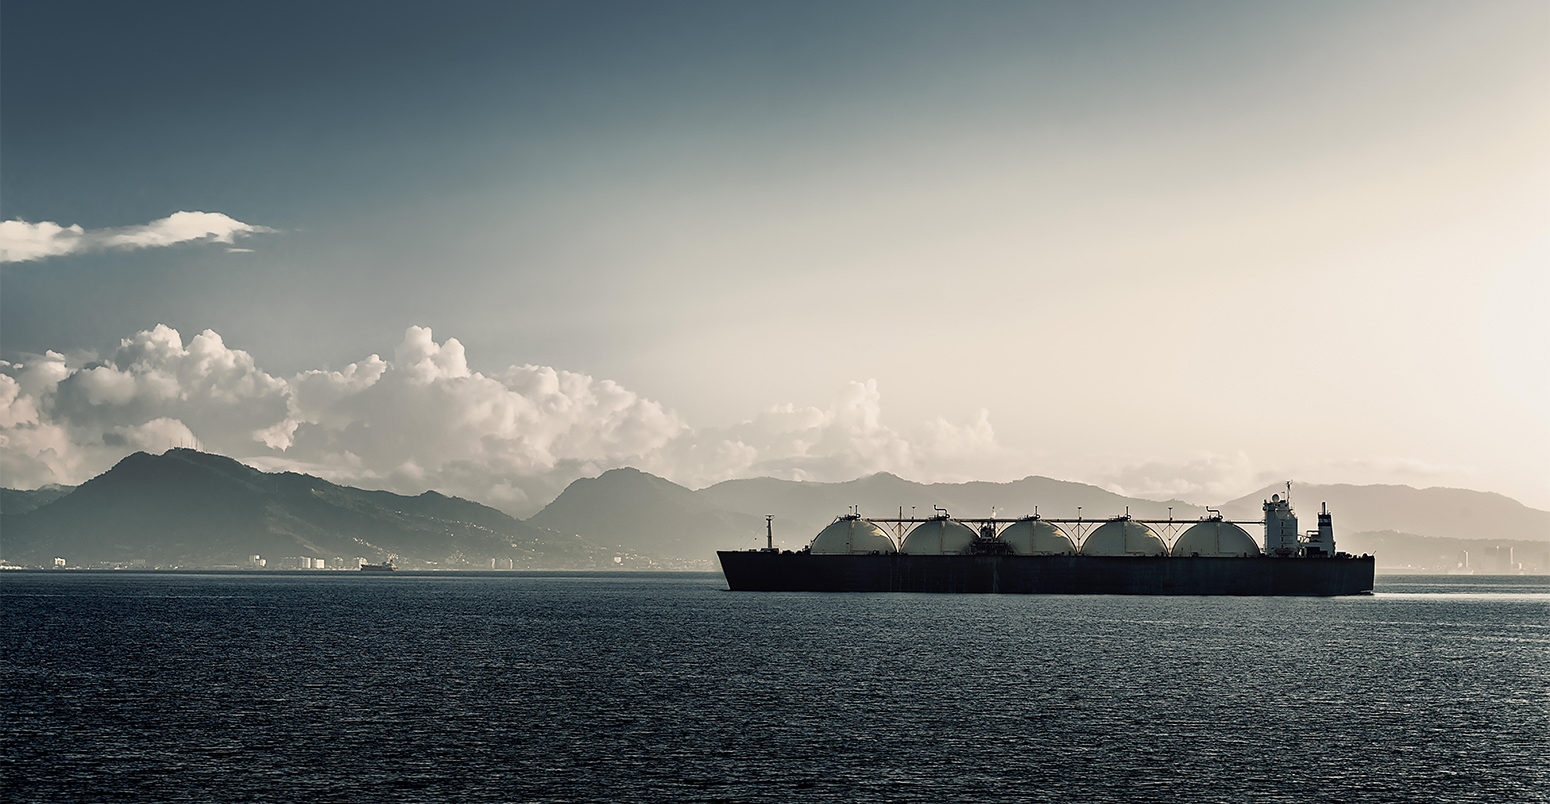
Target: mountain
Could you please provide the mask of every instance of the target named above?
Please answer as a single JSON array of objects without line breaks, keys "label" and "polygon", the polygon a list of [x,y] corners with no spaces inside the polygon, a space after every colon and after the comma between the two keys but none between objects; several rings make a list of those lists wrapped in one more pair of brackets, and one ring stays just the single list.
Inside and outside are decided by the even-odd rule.
[{"label": "mountain", "polygon": [[[1301,522],[1316,523],[1315,516],[1320,503],[1327,502],[1334,519],[1338,547],[1345,549],[1339,538],[1342,533],[1393,531],[1436,538],[1550,541],[1550,512],[1533,509],[1500,494],[1449,488],[1417,488],[1395,485],[1293,484],[1291,494]],[[1285,486],[1271,486],[1224,504],[1221,508],[1229,518],[1260,519],[1262,502],[1274,494],[1286,494]]]},{"label": "mountain", "polygon": [[571,533],[597,544],[613,547],[626,556],[638,554],[670,556],[699,563],[713,561],[715,549],[761,544],[765,521],[759,516],[722,510],[696,492],[656,476],[631,468],[609,470],[596,478],[577,479],[540,512],[526,521],[530,524],[564,533]]},{"label": "mountain", "polygon": [[[1201,506],[1124,497],[1095,486],[1034,476],[1007,483],[920,484],[885,473],[834,484],[761,478],[727,481],[696,491],[635,469],[616,469],[574,482],[526,523],[481,504],[432,492],[411,496],[357,489],[296,473],[265,473],[229,458],[176,448],[158,456],[138,452],[81,486],[0,493],[0,558],[12,564],[47,565],[58,555],[74,566],[247,567],[251,555],[263,556],[271,567],[295,564],[305,557],[353,565],[356,556],[376,561],[396,554],[405,567],[489,568],[493,559],[518,568],[645,567],[712,569],[715,550],[763,546],[766,515],[773,515],[776,546],[795,550],[853,505],[868,517],[930,517],[936,505],[959,517],[1042,515],[1102,520],[1127,512],[1139,518],[1194,520],[1206,513]],[[1454,489],[1309,484],[1292,487],[1305,529],[1313,527],[1318,501],[1331,505],[1340,550],[1379,554],[1382,567],[1443,571],[1454,568],[1466,550],[1478,571],[1550,570],[1550,512],[1532,509],[1500,495]],[[1269,487],[1221,506],[1228,519],[1260,520],[1260,502],[1283,488]]]},{"label": "mountain", "polygon": [[309,558],[333,559],[352,567],[357,557],[377,561],[396,554],[402,566],[490,568],[492,559],[510,559],[515,567],[590,567],[605,560],[601,550],[578,538],[545,531],[478,503],[430,492],[413,497],[336,485],[312,476],[293,473],[264,473],[226,457],[176,448],[161,455],[136,453],[69,493],[33,509],[0,514],[0,557],[12,564],[46,565],[57,555],[73,566],[108,565],[209,567],[250,565],[249,556],[262,555],[271,568]]},{"label": "mountain", "polygon": [[[1006,483],[920,484],[885,473],[833,484],[760,478],[732,480],[694,491],[634,469],[620,469],[577,481],[529,522],[622,549],[695,560],[708,559],[714,550],[763,546],[763,516],[773,515],[776,547],[801,548],[824,526],[856,505],[865,517],[928,516],[940,505],[955,516],[972,517],[1013,517],[1038,512],[1050,517],[1081,517],[1102,520],[1127,512],[1139,518],[1192,521],[1206,514],[1206,508],[1179,501],[1156,501],[1125,497],[1094,486],[1037,476]],[[1417,489],[1395,486],[1324,486],[1309,484],[1292,487],[1305,530],[1316,526],[1317,501],[1327,500],[1335,517],[1337,547],[1348,552],[1378,554],[1383,566],[1450,570],[1464,549],[1485,565],[1507,569],[1509,550],[1528,572],[1539,565],[1550,571],[1550,558],[1541,565],[1539,555],[1550,548],[1550,512],[1534,510],[1501,495],[1450,489]],[[1229,519],[1261,520],[1261,501],[1285,489],[1274,486],[1221,506]]]},{"label": "mountain", "polygon": [[885,472],[840,483],[815,483],[761,478],[726,481],[696,492],[634,468],[609,470],[598,477],[577,480],[528,522],[626,551],[695,561],[698,567],[714,561],[714,550],[764,546],[765,515],[774,515],[775,545],[791,550],[805,545],[820,529],[856,504],[865,516],[896,516],[902,507],[905,516],[930,517],[936,504],[959,516],[988,516],[995,505],[998,517],[1032,514],[1035,503],[1046,503],[1040,512],[1052,516],[1076,516],[1080,505],[1082,515],[1102,519],[1125,513],[1127,505],[1135,516],[1166,518],[1171,504],[1177,517],[1194,520],[1205,510],[1182,502],[1161,502],[1128,498],[1088,485],[1035,477],[1008,483],[919,484]]},{"label": "mountain", "polygon": [[993,509],[999,517],[1015,517],[1038,512],[1046,516],[1108,518],[1126,513],[1127,506],[1134,517],[1167,519],[1170,506],[1174,517],[1192,520],[1206,513],[1204,508],[1180,501],[1162,502],[1125,497],[1091,485],[1034,476],[1007,483],[982,482],[921,484],[885,472],[835,484],[761,478],[725,481],[697,492],[717,510],[760,518],[772,513],[778,543],[792,548],[806,543],[824,526],[856,505],[863,515],[886,517],[927,517],[934,515],[933,506],[945,507],[953,516],[988,517]]},{"label": "mountain", "polygon": [[33,490],[0,489],[0,514],[23,514],[49,503],[72,492],[75,487],[55,484],[49,484]]}]

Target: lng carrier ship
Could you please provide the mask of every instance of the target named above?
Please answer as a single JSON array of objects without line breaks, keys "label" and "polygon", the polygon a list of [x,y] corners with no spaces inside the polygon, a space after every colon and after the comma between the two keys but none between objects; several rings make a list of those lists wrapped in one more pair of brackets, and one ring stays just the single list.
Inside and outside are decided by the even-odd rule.
[{"label": "lng carrier ship", "polygon": [[[1301,535],[1287,495],[1263,501],[1264,521],[1231,521],[1209,507],[1208,516],[1197,521],[1136,519],[1127,514],[1106,520],[1046,518],[953,518],[943,509],[929,519],[863,518],[857,510],[837,518],[800,551],[775,550],[768,516],[766,549],[717,552],[731,591],[1009,593],[1192,595],[1288,595],[1327,596],[1371,593],[1373,586],[1375,558],[1336,552],[1331,513],[1321,506],[1317,529]],[[1264,549],[1241,526],[1264,525]],[[1170,546],[1153,526],[1171,534],[1183,529]]]}]

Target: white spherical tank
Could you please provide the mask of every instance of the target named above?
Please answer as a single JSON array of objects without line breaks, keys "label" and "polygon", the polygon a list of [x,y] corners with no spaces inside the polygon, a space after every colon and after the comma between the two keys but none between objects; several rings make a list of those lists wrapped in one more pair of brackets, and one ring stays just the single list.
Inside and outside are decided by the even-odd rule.
[{"label": "white spherical tank", "polygon": [[1167,547],[1161,538],[1147,525],[1128,519],[1117,519],[1105,523],[1088,535],[1081,547],[1081,554],[1096,556],[1162,556],[1168,554]]},{"label": "white spherical tank", "polygon": [[883,529],[874,523],[855,516],[846,516],[838,519],[822,530],[813,540],[809,548],[810,553],[822,555],[844,555],[897,552],[894,543]]},{"label": "white spherical tank", "polygon": [[1073,540],[1056,524],[1040,519],[1029,518],[1016,521],[1002,530],[1000,537],[1016,555],[1066,555],[1075,554],[1077,550]]},{"label": "white spherical tank", "polygon": [[1198,523],[1187,529],[1173,545],[1171,555],[1178,557],[1187,557],[1195,555],[1206,557],[1237,557],[1259,555],[1261,551],[1252,537],[1237,525],[1219,520],[1206,520]]},{"label": "white spherical tank", "polygon": [[943,555],[964,553],[971,547],[976,537],[975,531],[968,526],[943,517],[926,521],[917,526],[907,534],[900,548],[901,553],[916,555]]}]

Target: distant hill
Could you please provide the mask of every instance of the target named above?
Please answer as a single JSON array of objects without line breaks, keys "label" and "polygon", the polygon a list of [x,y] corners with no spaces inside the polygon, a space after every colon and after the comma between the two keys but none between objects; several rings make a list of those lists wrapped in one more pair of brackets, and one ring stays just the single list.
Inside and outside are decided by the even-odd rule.
[{"label": "distant hill", "polygon": [[304,474],[262,472],[225,457],[176,448],[161,455],[136,453],[69,493],[26,511],[7,508],[0,515],[0,557],[11,564],[46,565],[57,555],[73,566],[107,565],[208,567],[249,566],[250,555],[263,556],[271,569],[302,557],[342,560],[349,567],[357,557],[378,561],[395,554],[403,566],[488,568],[492,559],[510,559],[515,567],[589,567],[605,561],[603,551],[574,536],[545,531],[478,503],[430,492],[413,497],[341,486]]},{"label": "distant hill", "polygon": [[49,484],[34,490],[0,489],[0,514],[23,514],[49,503],[72,492],[75,487],[55,484]]},{"label": "distant hill", "polygon": [[1180,501],[1162,502],[1125,497],[1091,485],[1034,476],[1006,483],[984,482],[921,484],[885,472],[854,480],[829,484],[763,478],[725,481],[697,492],[717,510],[762,518],[764,514],[773,514],[777,542],[792,548],[805,544],[824,526],[856,504],[863,515],[883,517],[910,516],[925,518],[934,515],[933,506],[945,507],[955,517],[989,517],[994,507],[997,516],[1014,517],[1034,513],[1036,505],[1044,516],[1104,519],[1124,514],[1128,506],[1133,517],[1166,518],[1172,506],[1174,517],[1193,520],[1206,513],[1204,508]]},{"label": "distant hill", "polygon": [[[821,483],[758,478],[726,481],[696,492],[634,469],[611,470],[599,478],[578,480],[529,522],[608,545],[618,545],[659,555],[699,560],[715,550],[763,546],[763,515],[773,515],[776,546],[791,550],[806,545],[821,528],[856,505],[865,516],[884,517],[928,517],[938,505],[961,517],[1001,516],[1010,518],[1038,511],[1048,517],[1076,517],[1102,520],[1128,512],[1139,518],[1173,518],[1190,522],[1206,514],[1204,507],[1179,501],[1156,501],[1125,497],[1090,485],[1034,476],[1007,483],[920,484],[884,472],[847,482]],[[1416,489],[1392,486],[1324,486],[1294,485],[1294,501],[1308,530],[1316,526],[1317,501],[1327,500],[1335,516],[1337,547],[1350,553],[1374,552],[1384,566],[1450,569],[1462,550],[1489,562],[1512,547],[1529,572],[1540,550],[1550,550],[1550,512],[1533,510],[1500,495],[1449,489]],[[1260,520],[1262,500],[1285,489],[1273,487],[1221,506],[1228,519]],[[1373,535],[1383,531],[1399,533],[1389,538]]]},{"label": "distant hill", "polygon": [[[1451,488],[1417,488],[1396,485],[1294,484],[1291,495],[1301,523],[1316,523],[1315,516],[1321,502],[1327,502],[1333,515],[1338,546],[1340,534],[1370,531],[1393,531],[1438,538],[1461,539],[1523,540],[1550,542],[1550,512],[1533,509],[1503,495]],[[1262,502],[1273,494],[1285,494],[1285,486],[1271,486],[1222,505],[1222,509],[1229,518],[1260,519]]]},{"label": "distant hill", "polygon": [[[249,567],[249,556],[260,555],[273,567],[304,558],[379,560],[396,554],[405,567],[489,568],[492,558],[517,568],[647,567],[711,569],[715,550],[763,546],[765,515],[773,515],[776,547],[799,549],[835,517],[857,505],[864,516],[930,517],[937,505],[960,517],[1014,517],[1038,511],[1047,517],[1103,520],[1126,512],[1141,518],[1193,521],[1206,513],[1201,505],[1124,497],[1095,486],[1034,476],[1007,483],[918,484],[885,472],[836,484],[758,478],[728,481],[695,491],[633,468],[616,469],[574,482],[526,523],[475,502],[428,492],[413,497],[341,486],[305,474],[261,472],[229,458],[177,448],[158,456],[138,452],[78,488],[57,487],[0,494],[0,558],[12,564],[47,565],[58,555],[74,566]],[[1335,516],[1337,544],[1343,551],[1375,553],[1381,567],[1444,571],[1455,568],[1466,550],[1476,571],[1505,571],[1513,563],[1528,571],[1550,572],[1550,512],[1535,510],[1500,495],[1454,489],[1308,484],[1293,486],[1293,497],[1306,530],[1315,526],[1318,503],[1326,500]],[[1230,519],[1259,520],[1261,500],[1284,490],[1277,485],[1222,505]]]},{"label": "distant hill", "polygon": [[696,492],[656,476],[631,468],[609,470],[596,478],[577,479],[546,507],[527,521],[534,525],[573,535],[624,553],[674,557],[699,562],[713,562],[715,549],[755,546],[754,536],[762,545],[763,517],[721,510]]},{"label": "distant hill", "polygon": [[989,516],[994,505],[999,516],[1031,515],[1037,502],[1046,516],[1076,516],[1080,505],[1082,516],[1103,519],[1125,513],[1127,504],[1135,516],[1166,518],[1170,504],[1176,517],[1195,520],[1205,509],[1180,502],[1160,502],[1123,497],[1094,486],[1035,477],[1009,483],[919,484],[885,472],[840,483],[814,483],[761,478],[727,481],[696,492],[651,474],[628,468],[612,470],[596,478],[578,480],[527,522],[624,550],[712,563],[715,550],[764,546],[764,515],[773,515],[776,545],[790,550],[805,546],[822,527],[857,504],[864,516],[896,516],[902,507],[905,516],[931,517],[937,504],[958,516]]}]

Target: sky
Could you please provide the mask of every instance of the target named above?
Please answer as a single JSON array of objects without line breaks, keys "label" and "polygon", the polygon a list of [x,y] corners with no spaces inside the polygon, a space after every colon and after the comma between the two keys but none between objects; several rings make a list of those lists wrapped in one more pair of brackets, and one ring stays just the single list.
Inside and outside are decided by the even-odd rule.
[{"label": "sky", "polygon": [[194,445],[263,466],[413,494],[431,487],[528,515],[575,478],[630,464],[695,488],[744,475],[839,481],[883,470],[920,481],[1009,480],[1037,473],[1141,496],[1216,503],[1283,480],[1471,487],[1550,509],[1550,8],[1528,2],[808,2],[85,3],[6,0],[0,25],[0,485],[79,484],[132,451]]}]

